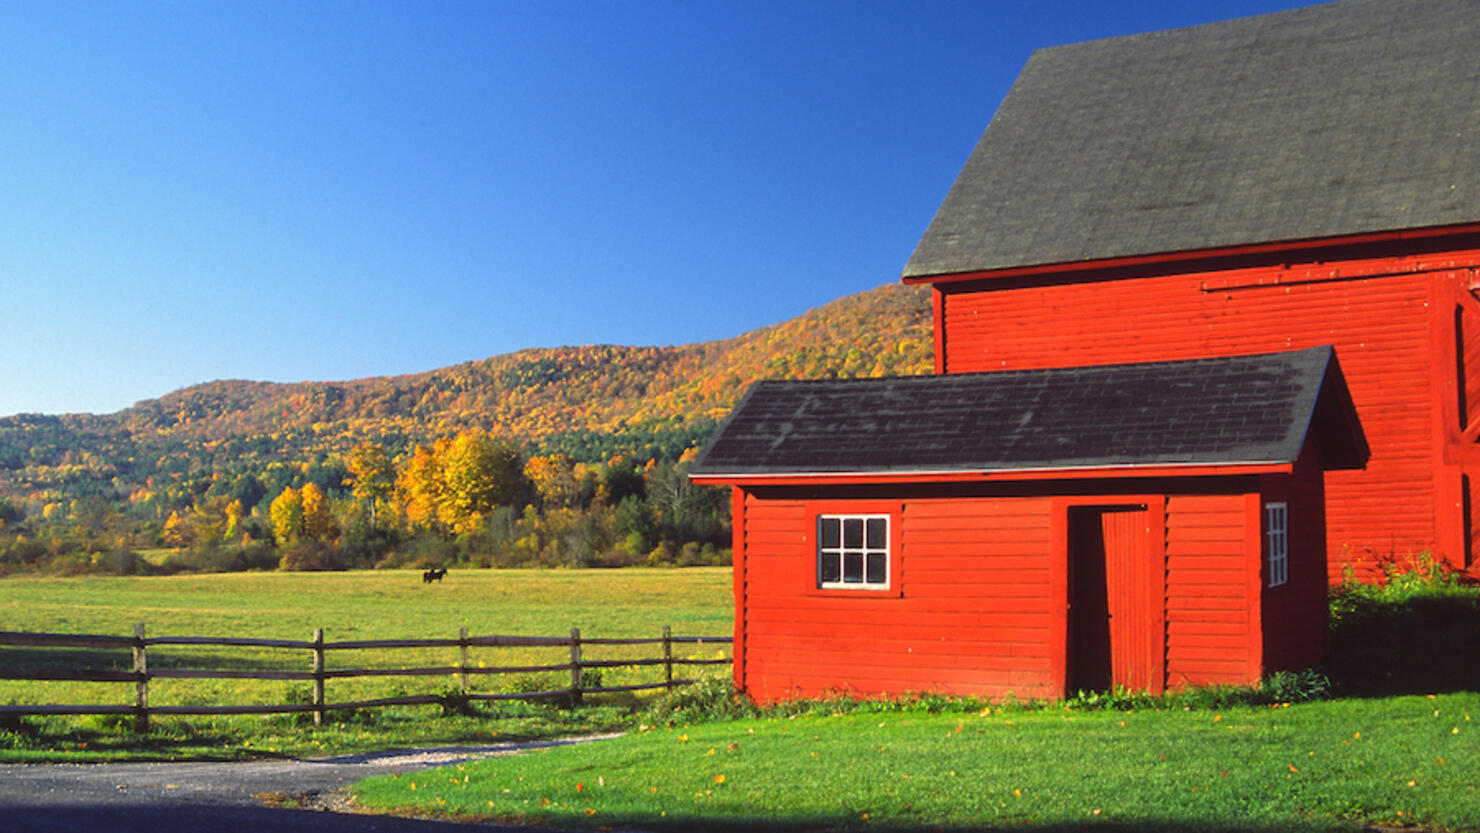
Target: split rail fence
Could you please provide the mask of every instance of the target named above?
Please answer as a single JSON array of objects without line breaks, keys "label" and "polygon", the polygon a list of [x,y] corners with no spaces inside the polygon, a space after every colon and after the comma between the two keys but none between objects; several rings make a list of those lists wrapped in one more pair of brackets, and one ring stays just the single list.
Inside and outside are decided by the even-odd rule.
[{"label": "split rail fence", "polygon": [[[311,641],[276,639],[175,636],[147,637],[144,623],[138,623],[131,636],[0,632],[0,646],[58,648],[131,649],[131,671],[81,668],[8,668],[0,663],[0,680],[134,683],[134,704],[48,705],[0,704],[0,715],[134,715],[138,729],[146,730],[153,715],[210,715],[312,713],[319,724],[327,711],[445,703],[447,694],[422,694],[338,702],[327,701],[325,684],[330,680],[363,677],[414,676],[455,676],[460,697],[466,701],[561,699],[578,704],[584,695],[674,688],[693,683],[693,679],[675,677],[675,667],[730,664],[734,658],[698,658],[674,656],[674,645],[728,645],[731,637],[674,636],[666,625],[658,638],[583,638],[575,627],[568,637],[494,635],[470,636],[465,626],[455,639],[366,640],[325,642],[322,628],[315,629]],[[160,679],[249,679],[312,682],[312,702],[262,705],[150,705],[150,681]],[[168,645],[308,651],[311,655],[310,671],[241,668],[149,668],[149,648]],[[377,649],[454,648],[459,649],[458,665],[402,668],[328,668],[327,653]],[[555,664],[484,666],[470,663],[471,648],[555,648],[569,649],[569,661]],[[470,676],[533,674],[569,671],[569,686],[540,691],[480,692],[470,688]],[[662,670],[662,681],[627,685],[587,685],[587,670],[659,666]],[[597,660],[583,658],[583,648],[590,646],[632,646],[661,645],[658,657]]]}]

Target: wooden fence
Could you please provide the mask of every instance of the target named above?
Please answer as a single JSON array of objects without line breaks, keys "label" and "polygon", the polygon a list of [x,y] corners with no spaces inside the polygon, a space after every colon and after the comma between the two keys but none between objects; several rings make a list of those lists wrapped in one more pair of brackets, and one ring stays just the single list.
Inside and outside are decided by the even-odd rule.
[{"label": "wooden fence", "polygon": [[[138,623],[132,636],[0,632],[0,646],[117,649],[132,650],[131,671],[67,668],[13,669],[0,665],[0,680],[134,683],[134,705],[0,705],[0,715],[46,715],[122,714],[135,716],[137,728],[147,732],[151,715],[203,715],[313,713],[317,725],[328,711],[406,705],[446,703],[446,694],[423,694],[331,703],[326,699],[326,682],[335,679],[396,676],[449,676],[457,678],[460,700],[479,701],[562,698],[576,704],[587,694],[669,689],[695,682],[674,676],[674,666],[731,664],[732,657],[703,659],[674,656],[674,645],[730,644],[730,637],[674,636],[666,625],[658,638],[582,638],[577,627],[566,637],[492,635],[471,637],[464,626],[456,639],[369,640],[325,642],[322,628],[315,629],[311,641],[268,639],[177,636],[147,637],[144,623]],[[263,705],[184,705],[150,706],[149,681],[158,679],[250,679],[312,682],[310,703]],[[267,649],[311,652],[310,670],[149,668],[149,648],[164,645]],[[457,666],[397,668],[328,668],[325,656],[330,652],[376,649],[454,648],[460,652]],[[470,648],[569,648],[569,661],[557,664],[487,667],[470,663]],[[471,676],[560,672],[569,671],[569,687],[527,692],[478,692],[469,686]],[[621,686],[584,685],[587,669],[661,666],[663,681]],[[583,646],[628,646],[661,645],[658,657],[608,660],[582,659]]]}]

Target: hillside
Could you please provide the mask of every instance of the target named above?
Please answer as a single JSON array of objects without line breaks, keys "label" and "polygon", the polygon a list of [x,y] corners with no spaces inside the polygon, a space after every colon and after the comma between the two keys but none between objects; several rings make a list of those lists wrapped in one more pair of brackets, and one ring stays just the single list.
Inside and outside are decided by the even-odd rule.
[{"label": "hillside", "polygon": [[485,429],[537,451],[558,449],[575,459],[600,460],[621,449],[670,458],[705,439],[752,380],[760,378],[818,378],[927,373],[931,368],[931,316],[928,289],[892,284],[835,301],[790,320],[725,340],[671,347],[585,346],[529,349],[417,374],[346,381],[290,384],[229,380],[193,386],[109,415],[23,415],[0,419],[0,496],[34,509],[51,502],[95,494],[110,500],[182,505],[203,493],[233,494],[250,506],[279,487],[285,467],[302,473],[338,467],[343,454],[364,439],[379,442],[397,456],[411,447],[471,426]]}]

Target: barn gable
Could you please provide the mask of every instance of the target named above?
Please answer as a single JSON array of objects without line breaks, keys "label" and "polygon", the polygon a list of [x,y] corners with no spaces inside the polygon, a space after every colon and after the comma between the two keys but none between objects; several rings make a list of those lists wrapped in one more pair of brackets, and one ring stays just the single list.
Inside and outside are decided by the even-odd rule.
[{"label": "barn gable", "polygon": [[1480,64],[1471,57],[1480,29],[1480,4],[1468,0],[1344,0],[1287,12],[1045,49],[1034,54],[982,136],[904,269],[905,282],[933,284],[936,373],[951,374],[1227,356],[1331,345],[1339,352],[1372,454],[1366,469],[1325,474],[1329,579],[1374,578],[1425,553],[1480,578]]},{"label": "barn gable", "polygon": [[1480,5],[1468,0],[1345,0],[1274,14],[1039,50],[1033,55],[990,123],[904,269],[905,279],[1451,226],[1480,221],[1480,64],[1472,56],[1480,35]]}]

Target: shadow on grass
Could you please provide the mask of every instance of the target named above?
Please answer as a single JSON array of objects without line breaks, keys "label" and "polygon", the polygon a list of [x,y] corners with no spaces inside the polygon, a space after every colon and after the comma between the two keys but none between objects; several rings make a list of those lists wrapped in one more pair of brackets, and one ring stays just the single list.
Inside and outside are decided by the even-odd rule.
[{"label": "shadow on grass", "polygon": [[1480,643],[1480,592],[1417,597],[1398,602],[1358,601],[1333,625],[1327,671],[1339,696],[1382,696],[1480,690]]},{"label": "shadow on grass", "polygon": [[879,831],[961,833],[999,833],[1031,831],[1037,833],[1202,833],[1294,833],[1330,830],[1330,824],[1284,820],[1262,824],[1255,822],[1216,822],[1203,819],[1174,819],[1096,820],[1035,823],[1026,821],[989,825],[958,825],[938,823],[904,824],[857,818],[847,820],[821,815],[791,817],[783,822],[765,817],[747,818],[718,818],[701,816],[654,818],[650,816],[626,819],[611,825],[612,829],[635,829],[661,833],[698,830],[743,833],[758,831],[775,831],[779,833],[812,833],[816,831],[865,830],[875,833]]},{"label": "shadow on grass", "polygon": [[[465,825],[442,821],[332,813],[309,810],[256,808],[252,807],[195,805],[155,806],[121,805],[85,806],[61,805],[5,808],[6,830],[15,833],[61,833],[82,830],[104,830],[116,833],[155,833],[159,831],[208,830],[218,833],[270,833],[311,830],[320,833],[456,833],[469,829]],[[517,830],[522,828],[484,828],[480,830]]]}]

